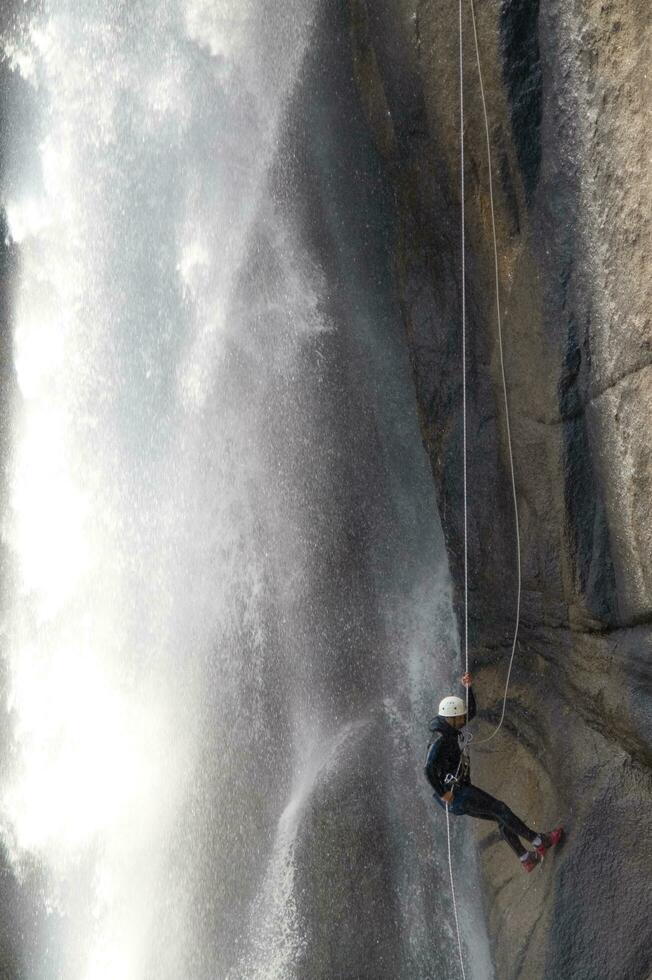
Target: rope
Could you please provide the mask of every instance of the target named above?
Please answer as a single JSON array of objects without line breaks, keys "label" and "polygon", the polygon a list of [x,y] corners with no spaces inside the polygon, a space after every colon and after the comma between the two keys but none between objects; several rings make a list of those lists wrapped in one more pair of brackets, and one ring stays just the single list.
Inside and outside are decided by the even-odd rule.
[{"label": "rope", "polygon": [[[460,184],[461,216],[461,289],[462,321],[462,401],[463,423],[463,525],[464,547],[463,561],[464,569],[464,642],[465,674],[469,669],[468,630],[468,518],[467,495],[467,415],[466,392],[466,305],[465,238],[465,192],[464,169],[464,107],[463,74],[464,67],[463,54],[463,0],[459,0],[459,82],[460,104]],[[466,978],[454,884],[451,848],[449,806],[445,803],[449,873],[460,966],[462,980]],[[469,691],[466,687],[466,712],[468,717],[469,705]],[[461,756],[456,778],[463,758]]]},{"label": "rope", "polygon": [[[468,0],[471,10],[477,67],[484,118],[489,182],[490,209],[493,241],[496,306],[501,375],[504,401],[506,433],[509,457],[515,526],[517,574],[517,595],[515,625],[502,705],[500,720],[492,733],[477,742],[482,743],[489,741],[496,735],[502,726],[505,717],[508,692],[517,643],[520,620],[520,613],[522,586],[520,527],[517,497],[509,409],[503,351],[502,324],[498,254],[494,204],[490,134],[486,101],[482,73],[474,4],[474,0]],[[468,690],[467,692],[467,712],[468,710]],[[464,405],[463,412],[467,411]]]},{"label": "rope", "polygon": [[[464,140],[463,41],[462,0],[459,0],[459,81],[460,103],[460,150],[461,246],[462,363],[462,403],[463,425],[463,536],[464,540],[463,551],[464,581],[464,641],[465,673],[469,672],[468,627],[468,524],[467,481],[467,418],[466,363],[466,320],[465,221]],[[469,700],[468,688],[466,688],[466,712],[468,717]]]},{"label": "rope", "polygon": [[461,972],[463,980],[466,980],[460,933],[459,923],[455,893],[452,865],[449,814],[449,807],[446,803],[446,820],[447,834],[448,852],[449,872],[456,930],[459,956]]},{"label": "rope", "polygon": [[[517,563],[517,598],[515,626],[500,719],[494,731],[478,742],[487,742],[495,736],[502,726],[505,717],[507,696],[516,649],[520,619],[522,580],[519,518],[503,348],[499,268],[493,190],[493,181],[489,124],[482,73],[474,5],[473,0],[469,0],[472,19],[475,50],[484,120],[489,178],[490,209],[493,241],[496,307],[501,374],[505,412],[505,419],[515,520]],[[462,359],[463,469],[464,605],[464,649],[465,673],[469,672],[468,613],[468,497],[467,474],[467,423],[466,288],[465,231],[464,80],[463,37],[463,0],[459,0],[459,82],[460,104],[460,177],[461,227],[461,283]],[[446,818],[449,873],[460,966],[462,978],[466,980],[453,875],[450,833],[449,806],[446,802]],[[466,711],[468,717],[469,701],[469,691],[466,687]]]}]

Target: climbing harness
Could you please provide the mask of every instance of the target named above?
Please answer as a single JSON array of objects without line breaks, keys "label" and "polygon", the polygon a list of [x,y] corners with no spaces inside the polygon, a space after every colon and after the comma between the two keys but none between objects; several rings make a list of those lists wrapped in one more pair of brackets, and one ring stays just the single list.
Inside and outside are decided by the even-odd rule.
[{"label": "climbing harness", "polygon": [[463,753],[468,747],[474,738],[473,733],[465,727],[459,731],[458,738],[458,744]]},{"label": "climbing harness", "polygon": [[459,731],[458,740],[458,745],[460,749],[460,759],[455,774],[447,774],[444,781],[446,783],[451,783],[458,785],[460,781],[459,779],[460,769],[463,773],[467,770],[469,755],[469,746],[473,738],[473,734],[465,728]]},{"label": "climbing harness", "polygon": [[[515,625],[499,723],[491,734],[478,740],[478,745],[490,741],[498,733],[504,722],[509,685],[516,649],[520,619],[522,580],[519,518],[503,348],[499,269],[493,187],[490,135],[474,6],[474,0],[469,0],[473,29],[473,34],[485,130],[494,261],[497,325],[500,363],[505,415],[505,423],[514,509],[517,569],[517,596]],[[464,85],[463,24],[463,0],[459,0],[459,82],[460,104],[460,185],[461,219],[461,283],[463,462],[463,555],[464,577],[464,651],[465,673],[469,673],[468,610],[468,498],[467,475],[467,420],[466,281],[465,234]],[[466,980],[453,878],[448,803],[446,805],[449,870],[461,973]],[[446,780],[451,786],[456,785],[463,759],[468,752],[468,738],[464,743],[457,773],[450,780],[447,775]],[[469,695],[467,686],[466,691],[467,716]]]},{"label": "climbing harness", "polygon": [[[473,738],[473,734],[465,730],[461,730],[458,737],[458,744],[461,751],[460,759],[455,773],[447,773],[444,779],[444,785],[448,786],[451,791],[463,784],[464,778],[468,778],[469,766],[469,758],[468,747]],[[445,804],[448,812],[448,803]],[[460,771],[462,771],[462,775],[460,779]],[[449,868],[452,875],[452,867]]]},{"label": "climbing harness", "polygon": [[461,754],[458,770],[461,769],[462,773],[462,781],[469,782],[470,780],[470,759],[469,746],[472,736],[470,733],[465,733],[461,732],[458,741]]}]

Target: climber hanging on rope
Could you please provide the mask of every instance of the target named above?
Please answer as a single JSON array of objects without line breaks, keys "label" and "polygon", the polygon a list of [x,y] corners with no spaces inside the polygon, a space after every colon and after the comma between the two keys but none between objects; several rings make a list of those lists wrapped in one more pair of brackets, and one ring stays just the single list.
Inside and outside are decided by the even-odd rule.
[{"label": "climber hanging on rope", "polygon": [[[529,828],[502,802],[471,784],[468,751],[468,734],[460,730],[476,715],[476,703],[472,688],[472,675],[468,672],[460,679],[468,694],[468,717],[465,701],[456,696],[447,696],[440,703],[437,717],[430,724],[433,737],[428,747],[425,769],[428,780],[435,791],[433,798],[452,815],[465,815],[497,822],[502,836],[519,858],[525,871],[531,872],[548,850],[560,841],[563,835],[562,827],[547,833],[539,834]],[[519,838],[524,838],[535,850],[525,850]]]}]

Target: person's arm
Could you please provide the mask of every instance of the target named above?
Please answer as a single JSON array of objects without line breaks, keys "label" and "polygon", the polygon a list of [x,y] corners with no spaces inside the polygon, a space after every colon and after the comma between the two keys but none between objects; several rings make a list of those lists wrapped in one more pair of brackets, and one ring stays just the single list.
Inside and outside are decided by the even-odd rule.
[{"label": "person's arm", "polygon": [[426,759],[425,772],[427,778],[430,784],[438,795],[443,798],[446,790],[443,780],[439,771],[439,758],[442,742],[441,736],[437,735],[429,747]]},{"label": "person's arm", "polygon": [[461,682],[468,691],[468,708],[467,723],[475,717],[477,708],[474,694],[472,688],[473,679],[471,673],[465,673],[461,679]]}]

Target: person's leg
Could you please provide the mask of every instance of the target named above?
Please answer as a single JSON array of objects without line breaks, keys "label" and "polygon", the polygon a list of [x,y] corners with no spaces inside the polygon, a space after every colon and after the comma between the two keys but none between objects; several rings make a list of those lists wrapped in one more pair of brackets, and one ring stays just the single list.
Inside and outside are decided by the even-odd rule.
[{"label": "person's leg", "polygon": [[503,839],[510,847],[519,859],[523,859],[528,852],[517,835],[503,825],[499,823],[499,831]]},{"label": "person's leg", "polygon": [[460,809],[456,812],[472,816],[476,819],[481,819],[493,822],[498,822],[498,829],[501,836],[519,858],[520,860],[529,853],[523,846],[518,836],[498,821],[495,814],[487,812],[474,812],[464,809]]},{"label": "person's leg", "polygon": [[514,846],[515,838],[521,837],[531,843],[540,840],[538,834],[526,826],[510,809],[506,804],[471,784],[459,788],[455,795],[453,806],[453,812],[467,815],[481,819],[488,819],[493,820],[499,824],[503,837],[517,853],[521,854],[525,851],[518,844],[518,849]]}]

